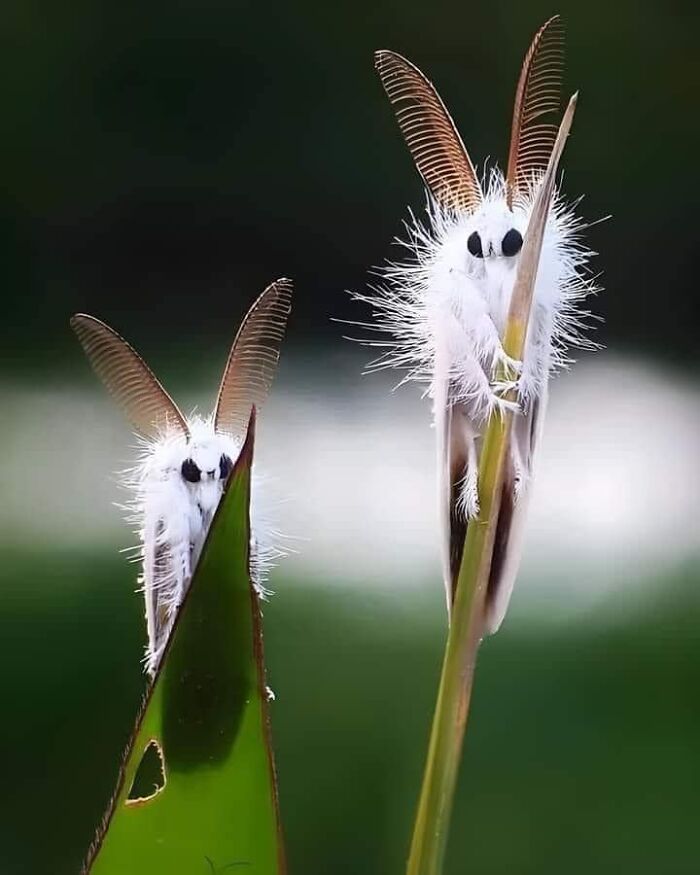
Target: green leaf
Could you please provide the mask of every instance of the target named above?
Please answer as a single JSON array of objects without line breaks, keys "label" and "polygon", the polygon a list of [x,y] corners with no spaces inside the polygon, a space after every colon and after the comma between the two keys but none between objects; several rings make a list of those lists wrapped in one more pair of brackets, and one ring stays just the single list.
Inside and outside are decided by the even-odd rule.
[{"label": "green leaf", "polygon": [[84,871],[93,875],[215,875],[239,872],[249,875],[279,875],[285,868],[279,823],[274,765],[270,743],[259,603],[249,574],[249,509],[253,430],[252,419],[248,436],[211,527],[208,539],[155,681],[148,694],[121,771],[115,795]]}]

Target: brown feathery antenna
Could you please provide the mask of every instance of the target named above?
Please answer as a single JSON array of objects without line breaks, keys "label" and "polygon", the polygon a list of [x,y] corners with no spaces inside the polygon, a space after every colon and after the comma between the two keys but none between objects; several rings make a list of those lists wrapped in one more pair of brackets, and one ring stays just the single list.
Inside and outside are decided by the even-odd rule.
[{"label": "brown feathery antenna", "polygon": [[432,84],[417,67],[397,53],[382,49],[375,53],[375,65],[390,101],[394,108],[399,125],[417,168],[427,187],[440,205],[459,210],[476,210],[481,203],[483,195],[472,163],[449,112]]},{"label": "brown feathery antenna", "polygon": [[80,313],[73,316],[70,322],[94,370],[116,401],[123,409],[134,428],[145,437],[155,439],[166,429],[173,428],[189,439],[189,430],[185,419],[175,403],[137,352],[125,340],[106,324],[90,315]]},{"label": "brown feathery antenna", "polygon": [[554,15],[536,33],[525,57],[519,79],[515,97],[506,180],[506,197],[510,208],[517,191],[526,189],[534,175],[545,170],[557,135],[559,114],[561,110],[561,89],[564,61],[564,28],[560,16]]},{"label": "brown feathery antenna", "polygon": [[251,307],[243,321],[231,348],[221,381],[214,416],[214,424],[216,432],[227,434],[237,440],[243,438],[246,432],[253,407],[259,410],[266,398],[276,370],[287,321],[291,309],[292,281],[283,277],[268,286]]}]

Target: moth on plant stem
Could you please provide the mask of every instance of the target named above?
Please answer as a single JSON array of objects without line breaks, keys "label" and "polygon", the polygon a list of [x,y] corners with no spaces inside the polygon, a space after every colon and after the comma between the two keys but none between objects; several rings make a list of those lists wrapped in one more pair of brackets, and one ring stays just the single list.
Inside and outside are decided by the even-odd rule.
[{"label": "moth on plant stem", "polygon": [[[124,475],[124,484],[132,492],[128,520],[136,525],[140,544],[141,582],[145,598],[147,631],[146,668],[151,677],[156,672],[179,607],[187,591],[213,517],[234,464],[243,445],[252,409],[259,409],[266,398],[276,370],[280,348],[291,307],[292,281],[282,278],[266,288],[247,313],[234,340],[223,373],[213,414],[206,418],[195,415],[186,418],[137,352],[104,322],[85,314],[75,314],[70,321],[95,372],[121,407],[139,436],[141,453],[138,463]],[[258,488],[254,480],[252,498],[251,545],[251,575],[255,586],[263,593],[264,571],[278,553],[262,520],[256,512]]]},{"label": "moth on plant stem", "polygon": [[524,521],[534,460],[547,404],[550,374],[569,363],[568,351],[572,346],[595,347],[583,335],[588,314],[581,302],[598,289],[586,266],[592,254],[580,240],[585,225],[556,190],[547,220],[537,270],[523,360],[513,360],[504,352],[503,339],[523,242],[558,130],[563,66],[563,26],[556,15],[539,28],[527,52],[517,86],[506,174],[495,166],[479,177],[451,117],[432,83],[412,63],[392,51],[376,52],[375,65],[428,194],[427,223],[412,215],[407,223],[409,260],[389,263],[382,271],[384,282],[355,298],[371,305],[375,319],[370,328],[392,334],[392,341],[371,344],[387,348],[370,368],[398,367],[408,370],[404,380],[427,381],[436,428],[443,570],[449,614],[452,605],[468,526],[479,514],[478,472],[485,426],[493,416],[514,412],[505,478],[485,606],[484,630],[495,633],[504,619],[519,564]]}]

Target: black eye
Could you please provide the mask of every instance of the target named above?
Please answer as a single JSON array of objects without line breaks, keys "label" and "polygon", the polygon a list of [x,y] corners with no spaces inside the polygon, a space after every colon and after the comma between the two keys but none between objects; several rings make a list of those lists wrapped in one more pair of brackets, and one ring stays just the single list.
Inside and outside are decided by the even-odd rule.
[{"label": "black eye", "polygon": [[474,231],[469,237],[467,241],[467,248],[471,255],[478,258],[483,258],[482,244],[480,236],[478,232]]},{"label": "black eye", "polygon": [[511,257],[516,255],[522,247],[523,239],[519,231],[515,229],[510,229],[505,235],[502,241],[502,252],[504,256]]},{"label": "black eye", "polygon": [[229,475],[231,471],[233,464],[231,459],[227,454],[222,454],[220,458],[219,465],[220,479],[225,480]]},{"label": "black eye", "polygon": [[201,478],[201,472],[199,468],[193,460],[190,458],[182,462],[181,471],[182,476],[187,482],[194,483],[199,482]]}]

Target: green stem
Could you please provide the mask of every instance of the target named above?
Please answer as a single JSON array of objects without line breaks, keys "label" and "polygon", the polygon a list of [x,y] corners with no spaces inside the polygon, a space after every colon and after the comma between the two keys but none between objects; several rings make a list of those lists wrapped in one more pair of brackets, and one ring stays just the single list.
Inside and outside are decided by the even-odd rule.
[{"label": "green stem", "polygon": [[472,690],[477,651],[483,632],[483,608],[488,579],[501,494],[501,487],[509,430],[510,414],[492,419],[484,438],[479,476],[480,512],[478,517],[469,523],[445,653],[426,766],[408,862],[407,875],[439,875],[442,869],[456,784]]}]

